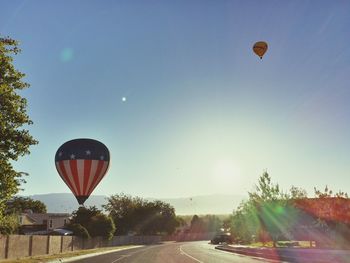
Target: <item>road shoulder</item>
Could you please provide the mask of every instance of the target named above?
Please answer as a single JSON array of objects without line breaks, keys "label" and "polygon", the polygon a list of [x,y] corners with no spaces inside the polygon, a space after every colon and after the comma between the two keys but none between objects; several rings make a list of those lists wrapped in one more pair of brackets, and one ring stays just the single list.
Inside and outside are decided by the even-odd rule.
[{"label": "road shoulder", "polygon": [[71,262],[82,259],[110,253],[137,248],[145,246],[143,245],[128,245],[126,246],[120,246],[104,248],[90,249],[74,251],[64,253],[49,255],[41,255],[30,257],[15,259],[6,259],[0,260],[1,263],[40,263],[44,262],[49,263],[56,263]]},{"label": "road shoulder", "polygon": [[282,261],[295,262],[303,262],[307,263],[311,262],[316,263],[324,263],[335,262],[340,263],[344,262],[349,262],[350,254],[350,250],[321,249],[317,249],[309,248],[311,249],[299,248],[256,248],[240,246],[220,245],[215,247],[215,249],[233,253],[262,258]]}]

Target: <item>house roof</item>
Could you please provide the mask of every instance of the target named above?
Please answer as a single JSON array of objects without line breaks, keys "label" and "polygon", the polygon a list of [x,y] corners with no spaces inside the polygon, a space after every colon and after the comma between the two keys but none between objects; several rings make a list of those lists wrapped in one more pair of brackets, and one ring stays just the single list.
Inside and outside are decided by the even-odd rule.
[{"label": "house roof", "polygon": [[29,220],[32,224],[33,223],[37,222],[32,218],[30,217],[26,214],[22,213],[21,215],[26,217],[28,221]]},{"label": "house roof", "polygon": [[69,218],[70,216],[70,214],[66,213],[22,213],[23,216],[24,214],[28,218],[36,223],[41,224],[42,224],[44,220],[47,220],[57,218]]}]

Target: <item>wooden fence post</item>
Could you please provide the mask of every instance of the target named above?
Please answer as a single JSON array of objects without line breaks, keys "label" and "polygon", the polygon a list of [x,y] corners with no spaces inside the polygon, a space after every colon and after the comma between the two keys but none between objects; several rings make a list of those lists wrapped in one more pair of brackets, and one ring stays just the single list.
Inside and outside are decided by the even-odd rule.
[{"label": "wooden fence post", "polygon": [[5,250],[5,258],[7,259],[8,258],[9,246],[9,237],[10,236],[6,235]]},{"label": "wooden fence post", "polygon": [[33,237],[31,234],[29,237],[29,256],[32,256],[33,242]]},{"label": "wooden fence post", "polygon": [[50,254],[49,253],[50,249],[49,251],[50,247],[50,237],[48,234],[47,239],[47,247],[46,254]]}]

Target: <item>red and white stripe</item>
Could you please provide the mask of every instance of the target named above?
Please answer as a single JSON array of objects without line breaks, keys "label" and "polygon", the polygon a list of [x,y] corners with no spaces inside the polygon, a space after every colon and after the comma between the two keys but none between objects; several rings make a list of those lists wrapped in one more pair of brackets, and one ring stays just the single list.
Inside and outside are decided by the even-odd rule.
[{"label": "red and white stripe", "polygon": [[107,172],[109,162],[101,160],[89,160],[79,159],[77,160],[65,160],[56,162],[56,167],[60,175],[63,180],[71,190],[75,196],[89,196]]}]

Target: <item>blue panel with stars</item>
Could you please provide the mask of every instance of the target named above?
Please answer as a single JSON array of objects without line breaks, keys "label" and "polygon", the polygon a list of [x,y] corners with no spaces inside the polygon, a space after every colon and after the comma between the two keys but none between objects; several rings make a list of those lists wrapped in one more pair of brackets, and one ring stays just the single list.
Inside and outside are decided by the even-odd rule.
[{"label": "blue panel with stars", "polygon": [[57,150],[55,157],[55,162],[66,160],[88,159],[93,160],[99,160],[108,161],[110,160],[110,156],[108,148],[102,143],[98,141],[91,139],[77,139],[66,142]]}]

